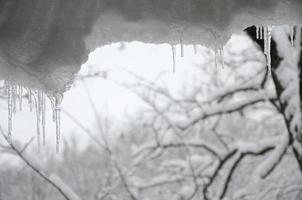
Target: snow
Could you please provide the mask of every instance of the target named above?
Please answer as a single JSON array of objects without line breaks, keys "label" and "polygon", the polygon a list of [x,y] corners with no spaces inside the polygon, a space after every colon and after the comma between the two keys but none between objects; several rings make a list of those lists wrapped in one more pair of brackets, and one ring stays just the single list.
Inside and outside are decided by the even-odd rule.
[{"label": "snow", "polygon": [[268,174],[270,170],[274,168],[274,167],[282,158],[287,149],[288,149],[289,139],[288,133],[284,133],[280,139],[279,143],[273,151],[274,152],[270,153],[268,157],[259,165],[255,171],[255,173],[258,177],[263,178]]},{"label": "snow", "polygon": [[191,156],[190,159],[192,165],[196,167],[199,167],[204,166],[212,162],[213,159],[208,155],[203,155],[195,154]]},{"label": "snow", "polygon": [[271,147],[276,145],[283,139],[279,137],[274,137],[276,138],[263,139],[259,142],[253,141],[255,142],[249,141],[240,141],[240,140],[235,143],[233,148],[237,149],[242,153],[249,153],[247,152],[254,153],[260,152],[264,149],[268,147]]},{"label": "snow", "polygon": [[268,154],[267,158],[258,165],[254,172],[254,177],[257,178],[264,178],[269,172],[281,159],[288,148],[289,142],[289,136],[287,132],[286,131],[283,135],[274,137],[275,138],[267,138],[257,142],[256,141],[252,142],[253,141],[238,141],[237,140],[235,144],[233,144],[233,148],[237,149],[241,153],[258,153],[269,147],[276,147],[273,151]]},{"label": "snow", "polygon": [[[8,0],[4,0],[0,9],[7,9],[1,15],[0,59],[1,73],[1,78],[8,78],[18,81],[23,85],[53,93],[66,91],[71,83],[74,75],[80,68],[81,64],[87,60],[88,53],[101,46],[115,42],[126,41],[139,41],[147,43],[190,44],[201,44],[211,48],[216,51],[221,49],[228,40],[232,34],[240,32],[247,27],[255,24],[263,27],[286,24],[293,25],[302,25],[301,1],[295,0],[249,0],[243,3],[239,0],[217,1],[202,0],[198,1],[182,1],[178,0],[168,1],[155,1],[148,0],[137,2],[126,1],[122,5],[118,0],[108,1],[90,0],[86,2],[79,1],[65,4],[59,1],[53,1],[42,4],[37,0],[31,3],[37,5],[36,12],[32,12],[32,8],[23,2],[12,3]],[[181,56],[184,56],[184,51],[181,51]]]},{"label": "snow", "polygon": [[188,197],[194,192],[194,187],[188,185],[184,185],[180,190],[180,192],[183,196]]},{"label": "snow", "polygon": [[173,159],[165,161],[164,161],[162,165],[163,167],[172,168],[176,168],[180,170],[184,170],[188,168],[188,162],[186,160],[178,159]]}]

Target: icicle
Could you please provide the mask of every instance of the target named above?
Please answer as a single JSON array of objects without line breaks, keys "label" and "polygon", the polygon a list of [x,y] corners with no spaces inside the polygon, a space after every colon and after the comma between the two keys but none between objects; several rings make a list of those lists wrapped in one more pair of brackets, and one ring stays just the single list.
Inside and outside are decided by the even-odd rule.
[{"label": "icicle", "polygon": [[263,26],[259,26],[259,32],[260,40],[264,39],[263,38]]},{"label": "icicle", "polygon": [[12,86],[10,82],[8,81],[6,82],[7,86],[6,84],[7,89],[8,101],[7,106],[8,104],[8,140],[11,144],[12,140],[12,121],[13,105],[12,90]]},{"label": "icicle", "polygon": [[222,67],[224,69],[225,64],[224,59],[224,51],[223,46],[220,50],[220,55]]},{"label": "icicle", "polygon": [[292,26],[290,29],[290,38],[291,46],[294,47],[294,40],[295,30],[295,26]]},{"label": "icicle", "polygon": [[36,114],[37,121],[36,122],[36,131],[37,137],[38,153],[40,150],[40,120],[41,114],[40,110],[41,106],[40,105],[41,100],[40,93],[42,92],[38,91],[36,96],[35,98]]},{"label": "icicle", "polygon": [[260,29],[258,25],[256,27],[256,39],[259,39],[259,29]]},{"label": "icicle", "polygon": [[271,27],[267,26],[266,28],[265,26],[264,35],[264,54],[266,55],[268,71],[270,75],[271,73]]},{"label": "icicle", "polygon": [[28,99],[29,109],[31,113],[32,111],[33,104],[32,99],[32,91],[29,87],[27,91],[28,93],[28,97],[27,97]]},{"label": "icicle", "polygon": [[16,85],[11,84],[13,85],[11,85],[12,91],[12,101],[13,105],[12,103],[13,108],[12,108],[14,115],[16,113],[17,107],[17,89]]},{"label": "icicle", "polygon": [[8,94],[8,81],[5,80],[4,83],[4,95],[7,96]]},{"label": "icicle", "polygon": [[52,110],[52,119],[54,123],[56,120],[56,118],[55,113],[56,115],[55,108],[55,99],[54,101],[53,97],[49,96],[50,101]]},{"label": "icicle", "polygon": [[173,64],[173,73],[175,73],[175,72],[176,68],[175,70],[176,66],[176,56],[175,47],[172,43],[171,45],[172,52]]},{"label": "icicle", "polygon": [[55,113],[56,129],[56,152],[59,153],[60,149],[59,147],[60,143],[60,114],[61,108],[60,108],[63,96],[60,94],[56,94],[55,97]]},{"label": "icicle", "polygon": [[18,87],[18,94],[19,106],[19,110],[22,111],[22,100],[23,92],[23,88],[20,84]]},{"label": "icicle", "polygon": [[267,42],[268,40],[267,51],[268,51],[267,54],[268,64],[269,74],[271,74],[271,69],[272,71],[271,66],[271,37],[272,37],[271,33],[271,29],[269,27],[268,29],[268,38]]},{"label": "icicle", "polygon": [[184,55],[184,50],[183,43],[183,39],[180,39],[181,52],[181,56],[183,59]]},{"label": "icicle", "polygon": [[45,96],[44,92],[43,94],[42,92],[42,100],[41,98],[42,104],[41,108],[42,114],[41,112],[42,118],[42,133],[43,141],[43,145],[45,145],[46,141],[45,131],[45,127],[46,121],[45,122],[46,111]]}]

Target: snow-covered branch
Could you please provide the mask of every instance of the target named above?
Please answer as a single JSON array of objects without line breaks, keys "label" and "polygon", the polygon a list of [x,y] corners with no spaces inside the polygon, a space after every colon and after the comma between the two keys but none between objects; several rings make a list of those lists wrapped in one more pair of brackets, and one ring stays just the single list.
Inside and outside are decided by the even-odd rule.
[{"label": "snow-covered branch", "polygon": [[223,159],[219,161],[219,163],[205,186],[203,190],[203,192],[205,199],[210,199],[209,194],[209,189],[218,176],[220,171],[225,167],[228,162],[232,162],[231,166],[227,173],[225,178],[224,179],[222,188],[219,194],[219,199],[223,199],[225,196],[228,190],[230,184],[232,180],[233,175],[236,169],[239,165],[242,160],[247,156],[261,156],[275,149],[275,143],[276,139],[271,139],[273,140],[266,140],[258,143],[246,142],[240,141],[234,144],[233,149],[233,150],[226,154]]},{"label": "snow-covered branch", "polygon": [[265,96],[265,94],[261,93],[242,100],[237,101],[239,102],[223,103],[212,106],[210,106],[203,108],[202,112],[198,114],[187,122],[180,122],[178,123],[178,127],[179,127],[183,130],[187,129],[193,126],[199,122],[208,118],[216,116],[228,114],[240,111],[255,104],[268,101],[274,101],[275,99],[274,95]]}]

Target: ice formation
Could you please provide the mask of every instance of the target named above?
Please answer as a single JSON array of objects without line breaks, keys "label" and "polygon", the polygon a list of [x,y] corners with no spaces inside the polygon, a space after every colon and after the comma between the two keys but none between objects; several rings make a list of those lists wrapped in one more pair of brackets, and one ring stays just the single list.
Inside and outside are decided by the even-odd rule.
[{"label": "ice formation", "polygon": [[171,44],[172,56],[172,60],[173,66],[172,70],[173,68],[173,73],[175,73],[176,67],[176,53],[175,46]]},{"label": "ice formation", "polygon": [[[45,131],[46,119],[45,121],[46,113],[46,94],[41,90],[26,88],[27,93],[24,93],[24,87],[16,84],[10,81],[5,81],[4,84],[5,92],[7,96],[8,124],[8,139],[10,143],[12,141],[13,121],[13,116],[17,111],[19,106],[19,110],[22,111],[22,105],[24,96],[27,98],[30,111],[31,113],[35,107],[36,119],[36,133],[38,149],[39,150],[41,142],[41,133],[42,137],[43,144],[44,146],[46,141],[45,136],[46,129]],[[53,106],[53,111],[52,115],[56,124],[56,151],[59,152],[60,130],[60,106],[63,98],[62,94],[57,94],[53,95],[47,94],[48,98]]]},{"label": "ice formation", "polygon": [[156,1],[152,0],[66,0],[62,1],[58,0],[47,1],[33,0],[31,2],[14,0],[1,0],[0,5],[0,79],[7,79],[8,109],[8,131],[10,136],[12,131],[12,114],[17,110],[16,102],[19,101],[19,109],[22,109],[22,99],[23,89],[27,88],[28,102],[31,109],[36,108],[37,118],[37,135],[42,131],[43,138],[45,138],[45,94],[50,98],[53,106],[53,116],[57,126],[56,135],[58,142],[60,137],[60,109],[59,105],[62,95],[72,83],[74,75],[87,59],[89,53],[97,47],[115,42],[126,41],[139,41],[147,43],[167,43],[172,45],[173,63],[173,69],[175,72],[175,45],[181,43],[181,56],[184,56],[183,45],[188,44],[196,45],[200,44],[215,50],[215,64],[219,61],[224,65],[223,46],[233,33],[237,33],[250,26],[257,24],[257,38],[265,40],[265,51],[269,72],[271,68],[270,45],[271,35],[271,26],[287,24],[293,27],[291,31],[291,44],[294,45],[295,26],[302,26],[302,0],[244,0],[201,0],[197,1],[169,0]]}]

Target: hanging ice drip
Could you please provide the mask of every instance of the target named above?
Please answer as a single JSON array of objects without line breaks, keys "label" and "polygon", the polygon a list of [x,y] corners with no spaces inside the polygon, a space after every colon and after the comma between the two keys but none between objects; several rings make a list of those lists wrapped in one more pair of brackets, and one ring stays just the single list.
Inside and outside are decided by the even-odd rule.
[{"label": "hanging ice drip", "polygon": [[56,119],[55,117],[56,129],[56,152],[59,153],[60,137],[60,126],[61,116],[60,118],[61,112],[61,104],[63,97],[61,94],[56,94],[55,97],[55,113]]},{"label": "hanging ice drip", "polygon": [[180,40],[181,54],[182,59],[184,56],[184,50],[183,41],[183,37],[182,35]]},{"label": "hanging ice drip", "polygon": [[7,96],[8,115],[8,142],[12,143],[12,121],[13,109],[12,94],[13,96],[12,91],[12,83],[11,85],[10,81],[5,81],[5,92]]},{"label": "hanging ice drip", "polygon": [[272,32],[271,34],[272,30],[272,27],[268,26],[267,25],[264,29],[264,53],[266,56],[268,72],[271,76],[272,69],[271,71],[271,44]]},{"label": "hanging ice drip", "polygon": [[31,113],[32,111],[33,106],[32,97],[32,90],[29,88],[27,88],[27,101],[28,99],[29,109]]},{"label": "hanging ice drip", "polygon": [[221,39],[219,33],[218,33],[214,30],[210,28],[206,29],[209,31],[214,38],[215,43],[214,46],[214,64],[217,69],[218,67],[218,62],[220,62],[222,67],[223,69],[225,65],[224,56],[224,49],[225,48],[221,47],[221,41],[220,43]]},{"label": "hanging ice drip", "polygon": [[[46,111],[46,95],[42,90],[26,88],[26,92],[25,94],[23,86],[16,84],[11,81],[4,81],[4,90],[7,97],[8,119],[8,141],[12,142],[13,118],[13,114],[17,113],[17,107],[19,107],[19,110],[22,111],[22,105],[24,96],[27,98],[30,112],[32,111],[34,107],[36,114],[36,132],[38,151],[40,150],[40,143],[41,145],[40,138],[42,133],[43,141],[44,146],[46,142]],[[60,107],[62,100],[63,96],[58,93],[54,95],[48,95],[52,105],[53,111],[53,119],[56,124],[56,152],[59,153],[60,133]]]},{"label": "hanging ice drip", "polygon": [[46,115],[46,110],[45,95],[46,94],[42,93],[42,100],[41,98],[42,102],[41,104],[42,114],[41,112],[42,118],[42,129],[43,145],[47,144],[46,143],[46,119],[45,121]]},{"label": "hanging ice drip", "polygon": [[269,75],[272,71],[271,66],[271,47],[272,31],[272,27],[270,26],[265,26],[265,27],[257,25],[256,28],[256,39],[264,40],[264,53],[266,57],[266,62]]},{"label": "hanging ice drip", "polygon": [[256,39],[257,39],[260,40],[258,39],[262,40],[263,38],[263,26],[261,25],[256,25]]},{"label": "hanging ice drip", "polygon": [[[176,69],[176,51],[174,42],[177,43],[179,41],[181,50],[181,57],[184,57],[183,37],[183,33],[184,29],[181,25],[175,23],[171,25],[169,29],[173,42],[169,45],[171,45],[173,61],[173,73],[175,73]],[[178,39],[176,38],[179,38],[179,40]]]},{"label": "hanging ice drip", "polygon": [[172,55],[172,61],[173,65],[172,70],[174,74],[175,72],[176,68],[175,70],[176,66],[176,52],[175,47],[172,43],[171,45]]},{"label": "hanging ice drip", "polygon": [[219,54],[221,61],[222,68],[224,69],[225,64],[224,57],[224,47],[223,47],[219,50]]},{"label": "hanging ice drip", "polygon": [[63,97],[63,95],[59,93],[54,93],[56,94],[50,95],[48,96],[51,102],[52,109],[52,113],[53,121],[55,122],[56,126],[56,152],[59,153],[60,149],[60,120],[61,108],[61,104]]},{"label": "hanging ice drip", "polygon": [[295,32],[295,26],[290,26],[290,38],[291,46],[294,47]]},{"label": "hanging ice drip", "polygon": [[41,130],[42,128],[43,145],[45,145],[45,108],[46,110],[45,103],[45,95],[42,91],[38,90],[34,92],[34,95],[36,112],[37,124],[36,126],[37,138],[38,152],[40,149],[40,140]]},{"label": "hanging ice drip", "polygon": [[20,85],[18,85],[18,95],[19,107],[19,111],[22,111],[22,100],[23,96],[22,98],[23,92],[23,87]]},{"label": "hanging ice drip", "polygon": [[11,90],[12,94],[12,102],[13,110],[13,114],[16,114],[17,108],[17,86],[13,84],[14,85],[11,85],[12,92]]}]

